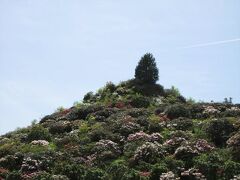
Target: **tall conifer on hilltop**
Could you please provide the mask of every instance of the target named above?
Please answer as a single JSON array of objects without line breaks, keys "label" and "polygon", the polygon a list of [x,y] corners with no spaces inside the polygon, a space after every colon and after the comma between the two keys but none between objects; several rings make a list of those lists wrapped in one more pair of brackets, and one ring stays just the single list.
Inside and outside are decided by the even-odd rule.
[{"label": "tall conifer on hilltop", "polygon": [[135,70],[135,79],[136,79],[143,83],[151,84],[155,84],[158,79],[159,79],[158,70],[157,66],[156,65],[155,59],[151,53],[146,53],[140,60]]}]

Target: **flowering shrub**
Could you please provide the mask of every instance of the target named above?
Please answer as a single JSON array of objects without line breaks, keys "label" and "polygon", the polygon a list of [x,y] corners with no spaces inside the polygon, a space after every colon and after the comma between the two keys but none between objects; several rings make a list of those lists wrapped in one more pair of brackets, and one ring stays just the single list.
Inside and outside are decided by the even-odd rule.
[{"label": "flowering shrub", "polygon": [[127,122],[126,122],[123,124],[122,125],[120,128],[120,133],[125,136],[129,135],[130,134],[140,130],[140,125],[134,122],[129,122],[131,121]]},{"label": "flowering shrub", "polygon": [[186,140],[185,138],[179,137],[175,137],[170,139],[169,139],[165,141],[163,145],[164,147],[167,151],[167,152],[171,153],[171,154],[175,152],[175,150],[183,143],[181,142],[185,142]]},{"label": "flowering shrub", "polygon": [[28,135],[27,138],[30,142],[34,140],[45,140],[50,141],[51,139],[51,137],[47,129],[43,127],[40,125],[34,125]]},{"label": "flowering shrub", "polygon": [[11,170],[16,170],[20,169],[23,159],[23,154],[21,153],[16,153],[13,155],[8,155],[2,158],[0,158],[0,167],[1,167]]},{"label": "flowering shrub", "polygon": [[120,155],[121,153],[121,151],[117,143],[114,142],[110,140],[100,140],[100,141],[96,143],[96,145],[94,149],[94,152],[96,152],[96,155],[97,159],[102,160],[114,158]]},{"label": "flowering shrub", "polygon": [[152,143],[151,142],[147,142],[142,145],[143,146],[138,147],[136,151],[135,150],[134,159],[135,161],[139,161],[141,160],[146,162],[153,163],[158,159],[156,158],[160,158],[164,156],[165,152],[160,144],[156,142]]},{"label": "flowering shrub", "polygon": [[48,146],[49,144],[49,142],[45,140],[35,140],[30,143],[33,145],[37,145],[44,146]]},{"label": "flowering shrub", "polygon": [[232,148],[233,158],[239,161],[240,161],[240,152],[239,154],[240,150],[240,134],[239,132],[237,133],[228,139],[227,142],[228,147]]},{"label": "flowering shrub", "polygon": [[171,171],[170,171],[166,173],[162,173],[161,177],[160,175],[160,180],[180,180],[180,178]]},{"label": "flowering shrub", "polygon": [[202,139],[198,139],[195,144],[194,146],[198,152],[202,153],[205,152],[212,151],[214,148],[215,147],[206,141],[207,140]]},{"label": "flowering shrub", "polygon": [[190,116],[190,112],[186,107],[181,104],[176,104],[172,105],[168,107],[167,108],[165,112],[166,113],[168,118],[173,119],[180,117],[188,117]]},{"label": "flowering shrub", "polygon": [[134,134],[130,134],[127,138],[127,140],[128,142],[141,140],[142,141],[147,141],[152,142],[156,141],[157,142],[161,142],[163,138],[159,133],[152,133],[151,135],[144,133],[146,132],[141,131],[139,132],[138,132]]},{"label": "flowering shrub", "polygon": [[40,165],[39,167],[40,162],[37,160],[31,158],[31,157],[27,157],[23,159],[23,162],[21,167],[21,171],[25,173],[29,173],[38,171],[40,168],[39,169]]},{"label": "flowering shrub", "polygon": [[71,123],[68,121],[60,121],[56,122],[51,125],[50,124],[49,132],[53,134],[58,134],[66,132],[70,132],[72,130]]},{"label": "flowering shrub", "polygon": [[192,179],[197,179],[206,180],[205,176],[200,172],[198,171],[200,170],[192,168],[187,170],[186,170],[183,172],[181,172],[181,178]]},{"label": "flowering shrub", "polygon": [[184,131],[189,130],[193,127],[193,123],[192,120],[184,118],[181,118],[180,116],[180,118],[172,120],[170,123],[171,126],[178,130],[182,130]]},{"label": "flowering shrub", "polygon": [[210,138],[215,144],[217,146],[223,146],[225,145],[227,140],[230,136],[230,134],[234,131],[234,127],[232,123],[229,120],[225,119],[215,119],[211,121],[206,129],[206,132]]},{"label": "flowering shrub", "polygon": [[191,147],[192,146],[187,145],[183,145],[179,147],[178,147],[175,152],[174,155],[177,159],[186,160],[190,160],[195,156],[199,154],[199,153],[196,149]]},{"label": "flowering shrub", "polygon": [[203,114],[207,117],[211,116],[215,116],[219,114],[220,112],[220,111],[212,106],[204,106],[204,109]]}]

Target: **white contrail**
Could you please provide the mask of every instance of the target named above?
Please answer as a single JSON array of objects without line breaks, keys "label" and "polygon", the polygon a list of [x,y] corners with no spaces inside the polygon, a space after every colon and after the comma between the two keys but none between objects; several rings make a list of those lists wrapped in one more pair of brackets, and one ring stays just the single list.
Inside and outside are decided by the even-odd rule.
[{"label": "white contrail", "polygon": [[176,49],[185,49],[192,48],[201,47],[210,46],[222,44],[234,42],[240,41],[240,38],[235,38],[237,39],[233,39],[227,40],[217,41],[205,43],[196,44],[187,46],[179,47]]}]

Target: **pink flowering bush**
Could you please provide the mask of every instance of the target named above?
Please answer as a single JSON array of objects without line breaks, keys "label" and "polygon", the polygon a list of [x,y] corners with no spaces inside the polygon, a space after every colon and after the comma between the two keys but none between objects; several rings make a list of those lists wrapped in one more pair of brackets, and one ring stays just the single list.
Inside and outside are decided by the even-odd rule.
[{"label": "pink flowering bush", "polygon": [[159,158],[164,157],[165,153],[164,148],[163,150],[162,145],[156,142],[152,143],[153,142],[146,142],[141,146],[136,149],[134,156],[134,160],[138,162],[139,160],[147,162],[152,163],[156,162],[157,158]]},{"label": "pink flowering bush", "polygon": [[96,154],[97,159],[105,159],[118,157],[121,153],[121,151],[117,143],[114,142],[110,140],[99,140],[101,141],[97,142],[95,147],[94,150]]}]

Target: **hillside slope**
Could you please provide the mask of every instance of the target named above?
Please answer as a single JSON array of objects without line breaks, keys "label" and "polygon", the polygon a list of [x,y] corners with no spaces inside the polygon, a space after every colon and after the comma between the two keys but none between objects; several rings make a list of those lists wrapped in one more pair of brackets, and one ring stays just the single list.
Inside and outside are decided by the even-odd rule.
[{"label": "hillside slope", "polygon": [[42,118],[39,123],[34,123],[28,127],[0,136],[0,179],[70,179],[75,180],[80,179],[93,180],[102,179],[123,180],[127,179],[131,180],[146,179],[154,180],[161,179],[230,179],[240,177],[240,105],[217,103],[196,103],[186,100],[175,88],[165,89],[159,84],[142,84],[135,80],[130,80],[116,85],[108,83],[96,93],[87,93],[82,103],[75,103],[73,107],[66,109],[61,108],[52,114]]}]

